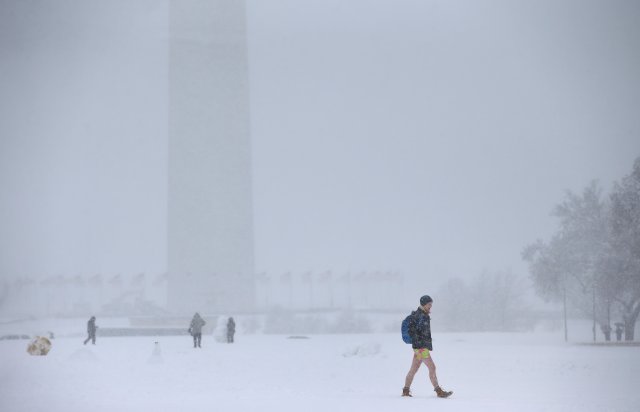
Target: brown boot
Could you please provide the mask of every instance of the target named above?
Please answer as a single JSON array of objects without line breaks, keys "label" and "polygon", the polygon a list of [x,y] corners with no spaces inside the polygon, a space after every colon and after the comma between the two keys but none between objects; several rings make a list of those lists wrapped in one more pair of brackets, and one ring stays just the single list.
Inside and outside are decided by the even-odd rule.
[{"label": "brown boot", "polygon": [[410,388],[408,387],[403,387],[403,388],[402,396],[405,397],[412,397],[412,396],[410,392]]},{"label": "brown boot", "polygon": [[453,392],[451,391],[445,391],[439,386],[434,389],[434,390],[439,398],[447,398],[452,395]]}]

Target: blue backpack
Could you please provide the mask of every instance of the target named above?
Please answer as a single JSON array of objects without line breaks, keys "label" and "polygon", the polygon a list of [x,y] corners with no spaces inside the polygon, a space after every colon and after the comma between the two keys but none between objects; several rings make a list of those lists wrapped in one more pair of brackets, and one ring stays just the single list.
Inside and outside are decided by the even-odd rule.
[{"label": "blue backpack", "polygon": [[412,343],[412,338],[409,332],[409,327],[412,320],[412,313],[405,318],[402,322],[401,328],[402,338],[405,343],[410,344]]}]

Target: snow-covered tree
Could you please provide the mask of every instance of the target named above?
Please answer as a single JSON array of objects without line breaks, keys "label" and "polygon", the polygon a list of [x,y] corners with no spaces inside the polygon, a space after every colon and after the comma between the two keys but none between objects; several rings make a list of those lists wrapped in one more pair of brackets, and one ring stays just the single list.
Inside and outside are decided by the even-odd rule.
[{"label": "snow-covered tree", "polygon": [[547,300],[562,301],[565,306],[565,315],[567,300],[574,307],[593,317],[593,338],[596,339],[597,301],[601,300],[599,296],[598,281],[600,277],[600,262],[607,252],[608,240],[608,206],[602,198],[601,190],[594,180],[580,195],[567,191],[565,199],[554,208],[553,215],[559,218],[560,224],[559,230],[548,244],[539,240],[535,243],[526,247],[522,257],[530,263],[530,273],[538,293]]},{"label": "snow-covered tree", "polygon": [[640,158],[636,158],[632,172],[615,185],[611,197],[611,254],[607,260],[608,271],[613,275],[611,285],[615,291],[615,300],[623,306],[623,320],[625,324],[625,340],[633,340],[635,325],[640,313]]},{"label": "snow-covered tree", "polygon": [[522,279],[509,270],[493,272],[485,271],[470,281],[469,285],[459,278],[450,279],[441,286],[435,298],[436,302],[433,316],[438,317],[439,326],[451,331],[508,331],[519,330],[526,326],[521,323],[526,311],[526,307],[522,299],[525,288]]},{"label": "snow-covered tree", "polygon": [[554,209],[554,215],[560,219],[559,229],[548,244],[540,240],[524,248],[523,257],[530,265],[530,274],[538,293],[547,300],[568,300],[572,306],[592,315],[594,320],[593,332],[595,337],[597,320],[603,327],[609,327],[612,311],[620,310],[625,326],[625,340],[633,340],[635,324],[640,314],[640,158],[637,158],[631,173],[616,184],[608,200],[602,198],[601,191],[595,182],[591,183],[580,196],[568,191],[564,201]]}]

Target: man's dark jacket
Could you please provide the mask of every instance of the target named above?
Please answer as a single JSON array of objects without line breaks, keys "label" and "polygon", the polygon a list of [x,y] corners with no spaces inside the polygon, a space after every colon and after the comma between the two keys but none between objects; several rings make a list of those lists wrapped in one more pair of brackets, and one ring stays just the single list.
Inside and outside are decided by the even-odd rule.
[{"label": "man's dark jacket", "polygon": [[87,325],[87,332],[91,335],[95,334],[96,332],[95,318],[92,317],[88,322]]},{"label": "man's dark jacket", "polygon": [[419,307],[416,311],[412,312],[409,327],[409,333],[412,339],[412,345],[413,349],[421,349],[426,348],[432,351],[432,340],[430,326],[430,316]]}]

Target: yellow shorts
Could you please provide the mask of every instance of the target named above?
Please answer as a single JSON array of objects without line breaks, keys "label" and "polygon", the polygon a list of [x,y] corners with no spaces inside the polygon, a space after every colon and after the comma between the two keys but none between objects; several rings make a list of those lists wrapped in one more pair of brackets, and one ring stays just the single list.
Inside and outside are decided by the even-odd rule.
[{"label": "yellow shorts", "polygon": [[420,360],[422,360],[426,359],[430,357],[430,353],[428,349],[424,348],[420,348],[422,349],[414,349],[415,356]]}]

